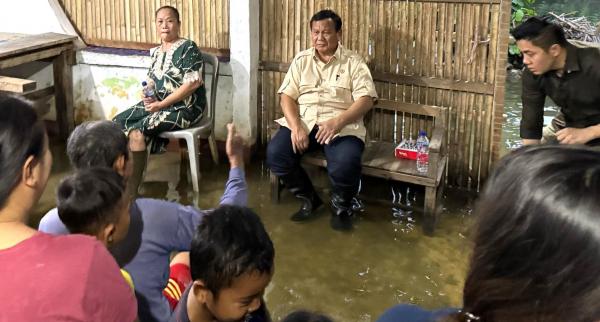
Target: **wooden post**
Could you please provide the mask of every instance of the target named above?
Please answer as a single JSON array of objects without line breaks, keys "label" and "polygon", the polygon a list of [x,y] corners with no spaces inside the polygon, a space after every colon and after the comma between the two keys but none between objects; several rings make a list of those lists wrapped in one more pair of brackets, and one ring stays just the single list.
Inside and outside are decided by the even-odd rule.
[{"label": "wooden post", "polygon": [[66,140],[71,132],[74,128],[73,90],[72,75],[72,68],[68,58],[72,56],[71,49],[68,50],[64,51],[58,56],[53,59],[53,70],[54,78],[55,96],[56,116],[59,129],[59,134],[61,138]]},{"label": "wooden post", "polygon": [[436,216],[437,212],[436,205],[436,187],[426,186],[425,189],[424,215],[423,222],[423,233],[429,236],[432,236],[434,232],[437,219]]}]

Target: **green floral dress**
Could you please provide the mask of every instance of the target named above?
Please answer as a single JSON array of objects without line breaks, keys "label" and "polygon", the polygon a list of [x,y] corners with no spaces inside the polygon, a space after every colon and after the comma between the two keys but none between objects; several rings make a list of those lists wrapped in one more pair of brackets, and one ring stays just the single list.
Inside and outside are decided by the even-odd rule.
[{"label": "green floral dress", "polygon": [[[115,116],[113,120],[120,125],[127,135],[133,129],[139,129],[146,138],[148,147],[152,153],[159,153],[164,151],[168,140],[157,137],[161,132],[177,130],[187,128],[201,119],[206,103],[206,90],[203,84],[193,93],[185,99],[159,111],[151,113],[147,112],[142,101],[129,108]],[[155,95],[158,100],[163,100],[186,82],[202,76],[203,63],[199,49],[193,41],[185,39],[180,39],[174,43],[168,51],[162,51],[160,46],[151,49],[152,63],[147,75],[149,80],[153,81],[155,85]]]}]

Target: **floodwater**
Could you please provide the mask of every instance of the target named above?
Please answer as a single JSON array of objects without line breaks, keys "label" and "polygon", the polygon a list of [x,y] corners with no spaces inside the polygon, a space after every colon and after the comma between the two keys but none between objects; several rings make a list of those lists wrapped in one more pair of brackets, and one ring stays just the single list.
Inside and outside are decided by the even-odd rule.
[{"label": "floodwater", "polygon": [[[317,310],[328,314],[338,321],[373,321],[386,309],[398,303],[413,303],[429,308],[461,306],[462,287],[467,266],[470,246],[469,229],[472,220],[473,196],[461,191],[447,190],[443,201],[444,209],[434,237],[424,236],[421,230],[421,216],[418,211],[409,211],[391,207],[390,201],[394,199],[390,182],[383,180],[365,178],[362,187],[366,208],[357,218],[355,230],[349,234],[330,230],[328,209],[321,208],[319,217],[311,222],[299,224],[289,220],[287,216],[299,208],[299,204],[288,192],[283,192],[281,202],[273,205],[270,200],[268,174],[259,155],[246,169],[250,200],[249,204],[261,217],[275,245],[276,253],[276,272],[265,296],[275,322],[294,309]],[[194,197],[187,173],[188,165],[186,160],[181,160],[179,153],[169,152],[150,158],[143,196],[199,205],[202,209],[216,206],[221,195],[228,171],[227,164],[213,165],[207,152],[201,159],[201,193]],[[31,219],[31,225],[36,226],[42,214],[54,206],[54,194],[59,180],[70,171],[64,150],[64,145],[55,141],[52,145],[54,164],[49,184]],[[508,150],[518,145],[518,123],[520,115],[520,84],[518,78],[512,73],[507,82],[506,122],[504,130],[504,146]],[[323,170],[314,168],[309,172],[322,197],[327,198],[328,189],[327,177]],[[417,205],[422,203],[422,191],[413,187],[414,193],[409,194],[408,202]],[[403,191],[394,186],[396,192]]]},{"label": "floodwater", "polygon": [[[519,126],[521,118],[522,105],[521,100],[521,76],[519,71],[515,70],[512,70],[508,72],[506,80],[506,87],[504,113],[504,118],[502,138],[504,153],[521,146],[521,140],[519,134]],[[547,97],[544,110],[544,124],[548,125],[559,109],[551,100]]]}]

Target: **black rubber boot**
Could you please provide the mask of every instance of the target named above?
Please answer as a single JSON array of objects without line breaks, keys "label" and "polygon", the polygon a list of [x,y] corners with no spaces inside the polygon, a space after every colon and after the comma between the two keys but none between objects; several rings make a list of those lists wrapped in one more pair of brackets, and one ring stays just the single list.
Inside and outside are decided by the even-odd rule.
[{"label": "black rubber boot", "polygon": [[313,193],[311,197],[307,196],[299,195],[295,196],[303,201],[300,209],[290,217],[291,220],[297,222],[306,221],[316,217],[315,211],[320,207],[323,203],[316,193]]},{"label": "black rubber boot", "polygon": [[302,204],[299,210],[291,215],[290,220],[299,222],[309,220],[316,217],[315,212],[323,203],[315,191],[311,182],[307,175],[302,168],[299,168],[286,175],[280,176],[283,183],[290,191],[293,195],[301,200]]},{"label": "black rubber boot", "polygon": [[335,191],[332,192],[330,205],[332,214],[330,221],[330,225],[334,230],[343,231],[349,231],[353,229],[352,216],[353,218],[352,205],[353,194],[333,190]]}]

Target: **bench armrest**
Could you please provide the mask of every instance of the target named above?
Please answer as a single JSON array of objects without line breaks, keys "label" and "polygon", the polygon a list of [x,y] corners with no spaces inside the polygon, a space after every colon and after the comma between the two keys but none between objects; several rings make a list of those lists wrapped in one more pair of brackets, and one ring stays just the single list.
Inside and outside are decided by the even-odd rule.
[{"label": "bench armrest", "polygon": [[433,133],[431,137],[429,148],[430,153],[438,153],[441,151],[442,145],[444,142],[445,132],[444,128],[436,127],[433,129]]}]

